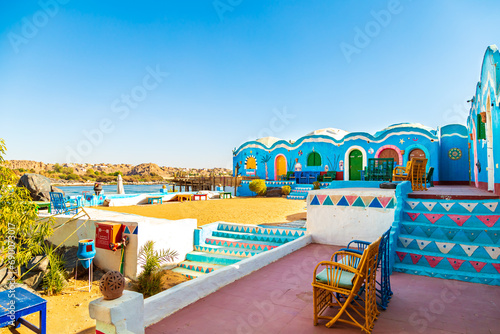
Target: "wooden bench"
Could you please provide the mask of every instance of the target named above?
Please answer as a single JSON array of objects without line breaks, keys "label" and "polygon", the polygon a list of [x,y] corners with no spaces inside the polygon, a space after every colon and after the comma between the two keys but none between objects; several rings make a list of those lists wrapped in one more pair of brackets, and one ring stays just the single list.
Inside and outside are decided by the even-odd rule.
[{"label": "wooden bench", "polygon": [[[0,328],[10,325],[14,325],[17,329],[22,324],[35,333],[46,334],[46,320],[47,308],[46,310],[47,301],[40,297],[22,288],[18,287],[13,290],[6,290],[0,293]],[[39,311],[39,327],[35,326],[23,318],[25,316]]]},{"label": "wooden bench", "polygon": [[220,192],[219,197],[221,199],[232,198],[232,196],[231,192]]},{"label": "wooden bench", "polygon": [[177,194],[177,200],[181,202],[185,201],[183,200],[191,201],[192,197],[191,194]]},{"label": "wooden bench", "polygon": [[193,194],[192,197],[193,200],[196,200],[197,197],[199,201],[200,200],[203,198],[206,200],[208,200],[208,198],[207,194]]},{"label": "wooden bench", "polygon": [[162,204],[162,196],[148,196],[147,198],[148,204],[154,204],[156,201],[156,204]]}]

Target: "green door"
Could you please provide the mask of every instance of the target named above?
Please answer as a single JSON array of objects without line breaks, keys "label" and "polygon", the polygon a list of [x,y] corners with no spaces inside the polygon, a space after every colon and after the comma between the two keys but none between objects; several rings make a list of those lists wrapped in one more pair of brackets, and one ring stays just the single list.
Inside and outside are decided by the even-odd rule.
[{"label": "green door", "polygon": [[361,176],[360,171],[362,170],[363,166],[363,156],[360,150],[354,150],[350,152],[349,157],[349,180],[361,180]]}]

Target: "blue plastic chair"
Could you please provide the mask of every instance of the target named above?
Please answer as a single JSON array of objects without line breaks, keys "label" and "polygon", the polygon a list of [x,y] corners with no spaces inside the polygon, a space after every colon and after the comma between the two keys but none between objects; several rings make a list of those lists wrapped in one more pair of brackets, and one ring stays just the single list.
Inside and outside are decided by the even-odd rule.
[{"label": "blue plastic chair", "polygon": [[[393,294],[391,288],[389,266],[389,256],[390,252],[389,245],[389,238],[391,227],[382,235],[382,239],[379,246],[378,267],[381,273],[380,278],[377,279],[377,296],[378,298],[377,305],[386,311],[389,302]],[[370,244],[370,242],[358,240],[352,240],[347,246],[347,248],[340,249],[340,251],[349,251],[361,254]]]},{"label": "blue plastic chair", "polygon": [[50,192],[51,209],[51,213],[60,214],[74,214],[78,213],[78,206],[75,204],[65,199],[62,193],[58,192]]}]

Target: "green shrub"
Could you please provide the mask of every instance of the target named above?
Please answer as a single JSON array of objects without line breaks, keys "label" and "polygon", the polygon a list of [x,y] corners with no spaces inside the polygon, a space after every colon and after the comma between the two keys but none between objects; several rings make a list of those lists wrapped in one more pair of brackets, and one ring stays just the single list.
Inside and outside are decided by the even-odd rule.
[{"label": "green shrub", "polygon": [[48,272],[44,275],[42,287],[46,290],[48,295],[55,295],[60,294],[67,285],[64,268],[64,262],[62,259],[62,255],[55,253],[52,248],[45,247],[46,253],[49,260]]},{"label": "green shrub", "polygon": [[313,186],[315,190],[320,189],[320,182],[316,181],[314,183],[313,181]]},{"label": "green shrub", "polygon": [[283,185],[282,190],[283,195],[289,195],[291,191],[291,187],[289,186],[284,186]]},{"label": "green shrub", "polygon": [[161,267],[164,263],[173,261],[178,255],[178,253],[169,249],[165,250],[154,250],[154,241],[149,240],[140,248],[138,256],[138,261],[143,269],[141,273],[138,277],[138,291],[146,297],[154,295],[162,291],[161,277],[162,277]]},{"label": "green shrub", "polygon": [[258,195],[263,196],[266,194],[267,188],[265,184],[265,181],[261,179],[257,179],[250,182],[249,187],[250,190],[257,193]]}]

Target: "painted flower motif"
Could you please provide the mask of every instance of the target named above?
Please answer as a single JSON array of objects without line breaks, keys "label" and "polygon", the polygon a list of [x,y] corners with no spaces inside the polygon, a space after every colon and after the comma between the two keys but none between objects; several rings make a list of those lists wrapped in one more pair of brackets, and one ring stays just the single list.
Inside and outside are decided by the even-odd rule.
[{"label": "painted flower motif", "polygon": [[449,150],[448,154],[450,159],[455,160],[457,160],[461,158],[462,154],[461,150],[458,148],[453,148]]},{"label": "painted flower motif", "polygon": [[299,149],[298,155],[301,156],[303,155],[303,152],[300,150]]},{"label": "painted flower motif", "polygon": [[368,152],[369,154],[373,154],[374,153],[374,149],[373,148],[369,148]]}]

